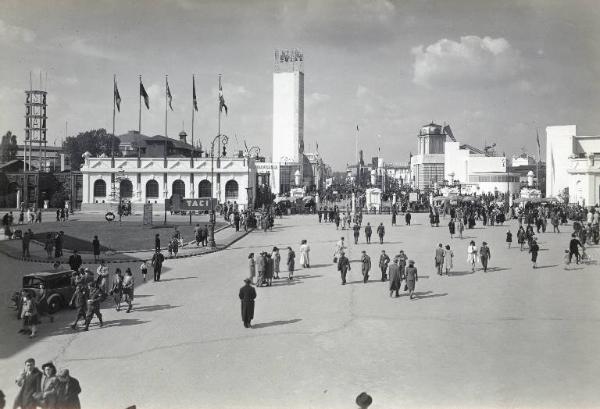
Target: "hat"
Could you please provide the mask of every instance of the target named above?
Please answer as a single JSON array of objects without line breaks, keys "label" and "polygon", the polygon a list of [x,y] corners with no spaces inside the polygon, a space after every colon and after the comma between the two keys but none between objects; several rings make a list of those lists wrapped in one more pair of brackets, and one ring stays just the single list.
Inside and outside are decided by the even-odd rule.
[{"label": "hat", "polygon": [[485,241],[481,244],[486,245],[487,245],[487,241],[486,243]]},{"label": "hat", "polygon": [[251,283],[251,280],[249,278],[245,278],[247,279],[244,279],[244,283],[249,284]]},{"label": "hat", "polygon": [[365,392],[361,392],[356,398],[356,403],[359,407],[364,408],[366,408],[372,404],[372,397]]},{"label": "hat", "polygon": [[415,262],[413,260],[409,260],[408,263],[410,264],[414,264]]},{"label": "hat", "polygon": [[44,363],[41,368],[43,369],[41,370],[45,370],[46,367],[50,367],[51,368],[56,372],[56,368],[52,362],[46,362],[48,363]]},{"label": "hat", "polygon": [[69,376],[69,370],[67,369],[62,369],[58,372],[57,377],[60,378],[65,378]]}]

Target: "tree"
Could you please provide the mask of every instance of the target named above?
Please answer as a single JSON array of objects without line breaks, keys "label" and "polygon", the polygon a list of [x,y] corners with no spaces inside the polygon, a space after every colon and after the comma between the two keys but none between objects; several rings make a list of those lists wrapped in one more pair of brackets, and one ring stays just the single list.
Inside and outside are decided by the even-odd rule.
[{"label": "tree", "polygon": [[100,129],[87,131],[79,133],[76,137],[67,137],[63,145],[66,155],[70,156],[71,168],[74,170],[79,170],[84,160],[81,155],[88,151],[92,156],[111,155],[111,143],[116,157],[120,155],[118,149],[120,142],[119,138],[107,133],[105,129]]},{"label": "tree", "polygon": [[0,144],[0,162],[5,163],[10,161],[16,159],[18,148],[16,135],[9,131],[4,135],[3,134]]}]

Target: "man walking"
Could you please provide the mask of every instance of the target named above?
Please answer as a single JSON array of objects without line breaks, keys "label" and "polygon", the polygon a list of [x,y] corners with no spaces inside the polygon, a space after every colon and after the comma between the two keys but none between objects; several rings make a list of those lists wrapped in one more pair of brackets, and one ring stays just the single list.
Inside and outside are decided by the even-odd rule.
[{"label": "man walking", "polygon": [[69,369],[62,369],[57,376],[58,383],[57,384],[57,407],[61,409],[81,409],[80,401],[78,396],[81,392],[81,388],[78,380],[70,376]]},{"label": "man walking", "polygon": [[405,215],[405,222],[407,226],[410,226],[411,220],[411,216],[412,218],[410,211],[407,210],[406,214]]},{"label": "man walking", "polygon": [[349,259],[345,256],[345,252],[340,250],[337,266],[338,271],[340,271],[342,281],[342,285],[346,285],[346,275],[349,270],[351,270]]},{"label": "man walking", "polygon": [[379,266],[381,270],[381,280],[382,282],[386,281],[387,277],[386,274],[388,266],[390,259],[388,255],[386,254],[385,250],[382,250],[379,261]]},{"label": "man walking", "polygon": [[368,282],[369,274],[371,267],[371,261],[370,256],[367,255],[365,250],[363,250],[361,259],[362,267],[363,282],[366,283]]},{"label": "man walking", "polygon": [[155,236],[155,251],[160,251],[160,248],[161,244],[159,235],[158,232]]},{"label": "man walking", "polygon": [[94,315],[98,318],[100,323],[100,327],[103,327],[102,315],[100,311],[100,303],[104,295],[102,291],[98,286],[97,283],[92,283],[90,286],[89,297],[87,301],[87,307],[85,325],[85,331],[89,331],[89,325]]},{"label": "man walking", "polygon": [[398,263],[399,259],[395,257],[392,264],[389,267],[389,274],[390,284],[389,282],[390,298],[395,291],[395,297],[399,297],[399,292],[403,278],[403,272],[401,268]]},{"label": "man walking", "polygon": [[437,275],[442,275],[443,268],[444,262],[444,251],[443,246],[440,242],[439,245],[435,253],[435,264],[437,271]]},{"label": "man walking", "polygon": [[160,251],[160,249],[156,249],[156,251],[152,258],[151,263],[153,267],[154,271],[154,281],[156,282],[160,281],[160,277],[162,268],[162,265],[164,261],[164,256]]},{"label": "man walking", "polygon": [[256,292],[255,288],[251,286],[251,281],[248,277],[244,281],[245,285],[240,289],[239,293],[239,297],[241,301],[241,314],[245,329],[246,328],[251,328],[251,321],[254,317],[254,308],[255,304]]},{"label": "man walking", "polygon": [[479,254],[480,260],[484,270],[484,272],[487,272],[488,262],[491,258],[491,253],[489,247],[488,248],[486,241],[482,242],[482,245],[479,250]]},{"label": "man walking", "polygon": [[381,224],[377,227],[377,232],[380,240],[380,244],[383,244],[383,240],[385,233],[385,229],[383,223],[379,223]]},{"label": "man walking", "polygon": [[369,222],[367,224],[364,231],[365,231],[366,241],[367,244],[370,244],[371,241],[372,229]]},{"label": "man walking", "polygon": [[16,383],[20,388],[13,406],[14,409],[37,409],[37,402],[34,396],[35,395],[41,392],[41,387],[42,373],[35,365],[35,361],[32,357],[25,361],[25,366],[23,370],[16,380]]},{"label": "man walking", "polygon": [[354,240],[355,244],[358,244],[358,242],[360,231],[360,227],[359,225],[355,223],[353,227],[353,232]]},{"label": "man walking", "polygon": [[32,240],[33,233],[30,228],[23,234],[22,239],[22,256],[25,257],[30,257],[30,249],[29,251],[30,244],[31,238]]},{"label": "man walking", "polygon": [[89,298],[89,292],[87,288],[83,282],[80,282],[76,287],[75,291],[68,305],[74,306],[77,310],[75,321],[71,325],[71,329],[75,330],[80,319],[82,319],[85,324],[86,318],[86,311],[87,301]]}]

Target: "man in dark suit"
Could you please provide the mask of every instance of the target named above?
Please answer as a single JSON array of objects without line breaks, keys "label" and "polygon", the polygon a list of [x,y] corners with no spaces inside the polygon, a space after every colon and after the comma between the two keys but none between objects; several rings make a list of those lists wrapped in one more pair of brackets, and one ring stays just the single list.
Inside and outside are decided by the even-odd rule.
[{"label": "man in dark suit", "polygon": [[16,382],[20,389],[15,400],[13,407],[15,409],[36,409],[37,403],[33,395],[41,391],[41,382],[42,374],[40,370],[35,367],[35,360],[31,358],[25,361],[25,366],[23,371],[16,380]]},{"label": "man in dark suit", "polygon": [[162,265],[164,261],[164,257],[158,248],[153,256],[151,263],[154,269],[154,281],[160,281],[160,277],[162,268]]},{"label": "man in dark suit", "polygon": [[69,258],[69,263],[71,270],[76,271],[78,271],[82,264],[82,259],[80,255],[79,256],[78,251],[79,250],[75,249],[72,254]]},{"label": "man in dark suit", "polygon": [[78,380],[70,376],[68,369],[62,369],[57,376],[58,381],[57,396],[57,407],[61,409],[81,409],[80,401],[78,396],[81,392],[81,388]]},{"label": "man in dark suit", "polygon": [[346,257],[344,252],[340,250],[339,255],[339,257],[337,267],[338,271],[340,271],[342,281],[342,285],[346,285],[346,275],[349,269],[350,270],[351,270],[350,263],[349,259]]},{"label": "man in dark suit", "polygon": [[240,289],[239,293],[239,297],[241,301],[241,313],[244,327],[249,328],[251,327],[251,320],[253,319],[255,302],[256,292],[255,288],[251,286],[251,280],[247,278],[244,281],[245,285]]}]

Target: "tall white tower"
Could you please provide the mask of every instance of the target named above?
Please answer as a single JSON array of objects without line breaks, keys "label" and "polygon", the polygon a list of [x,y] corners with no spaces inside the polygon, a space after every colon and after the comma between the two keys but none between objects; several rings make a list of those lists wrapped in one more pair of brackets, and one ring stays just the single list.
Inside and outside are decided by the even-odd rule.
[{"label": "tall white tower", "polygon": [[304,134],[304,88],[303,55],[302,51],[297,49],[290,50],[275,50],[275,54],[273,82],[273,162],[291,162],[302,163],[304,148],[303,138]]}]

